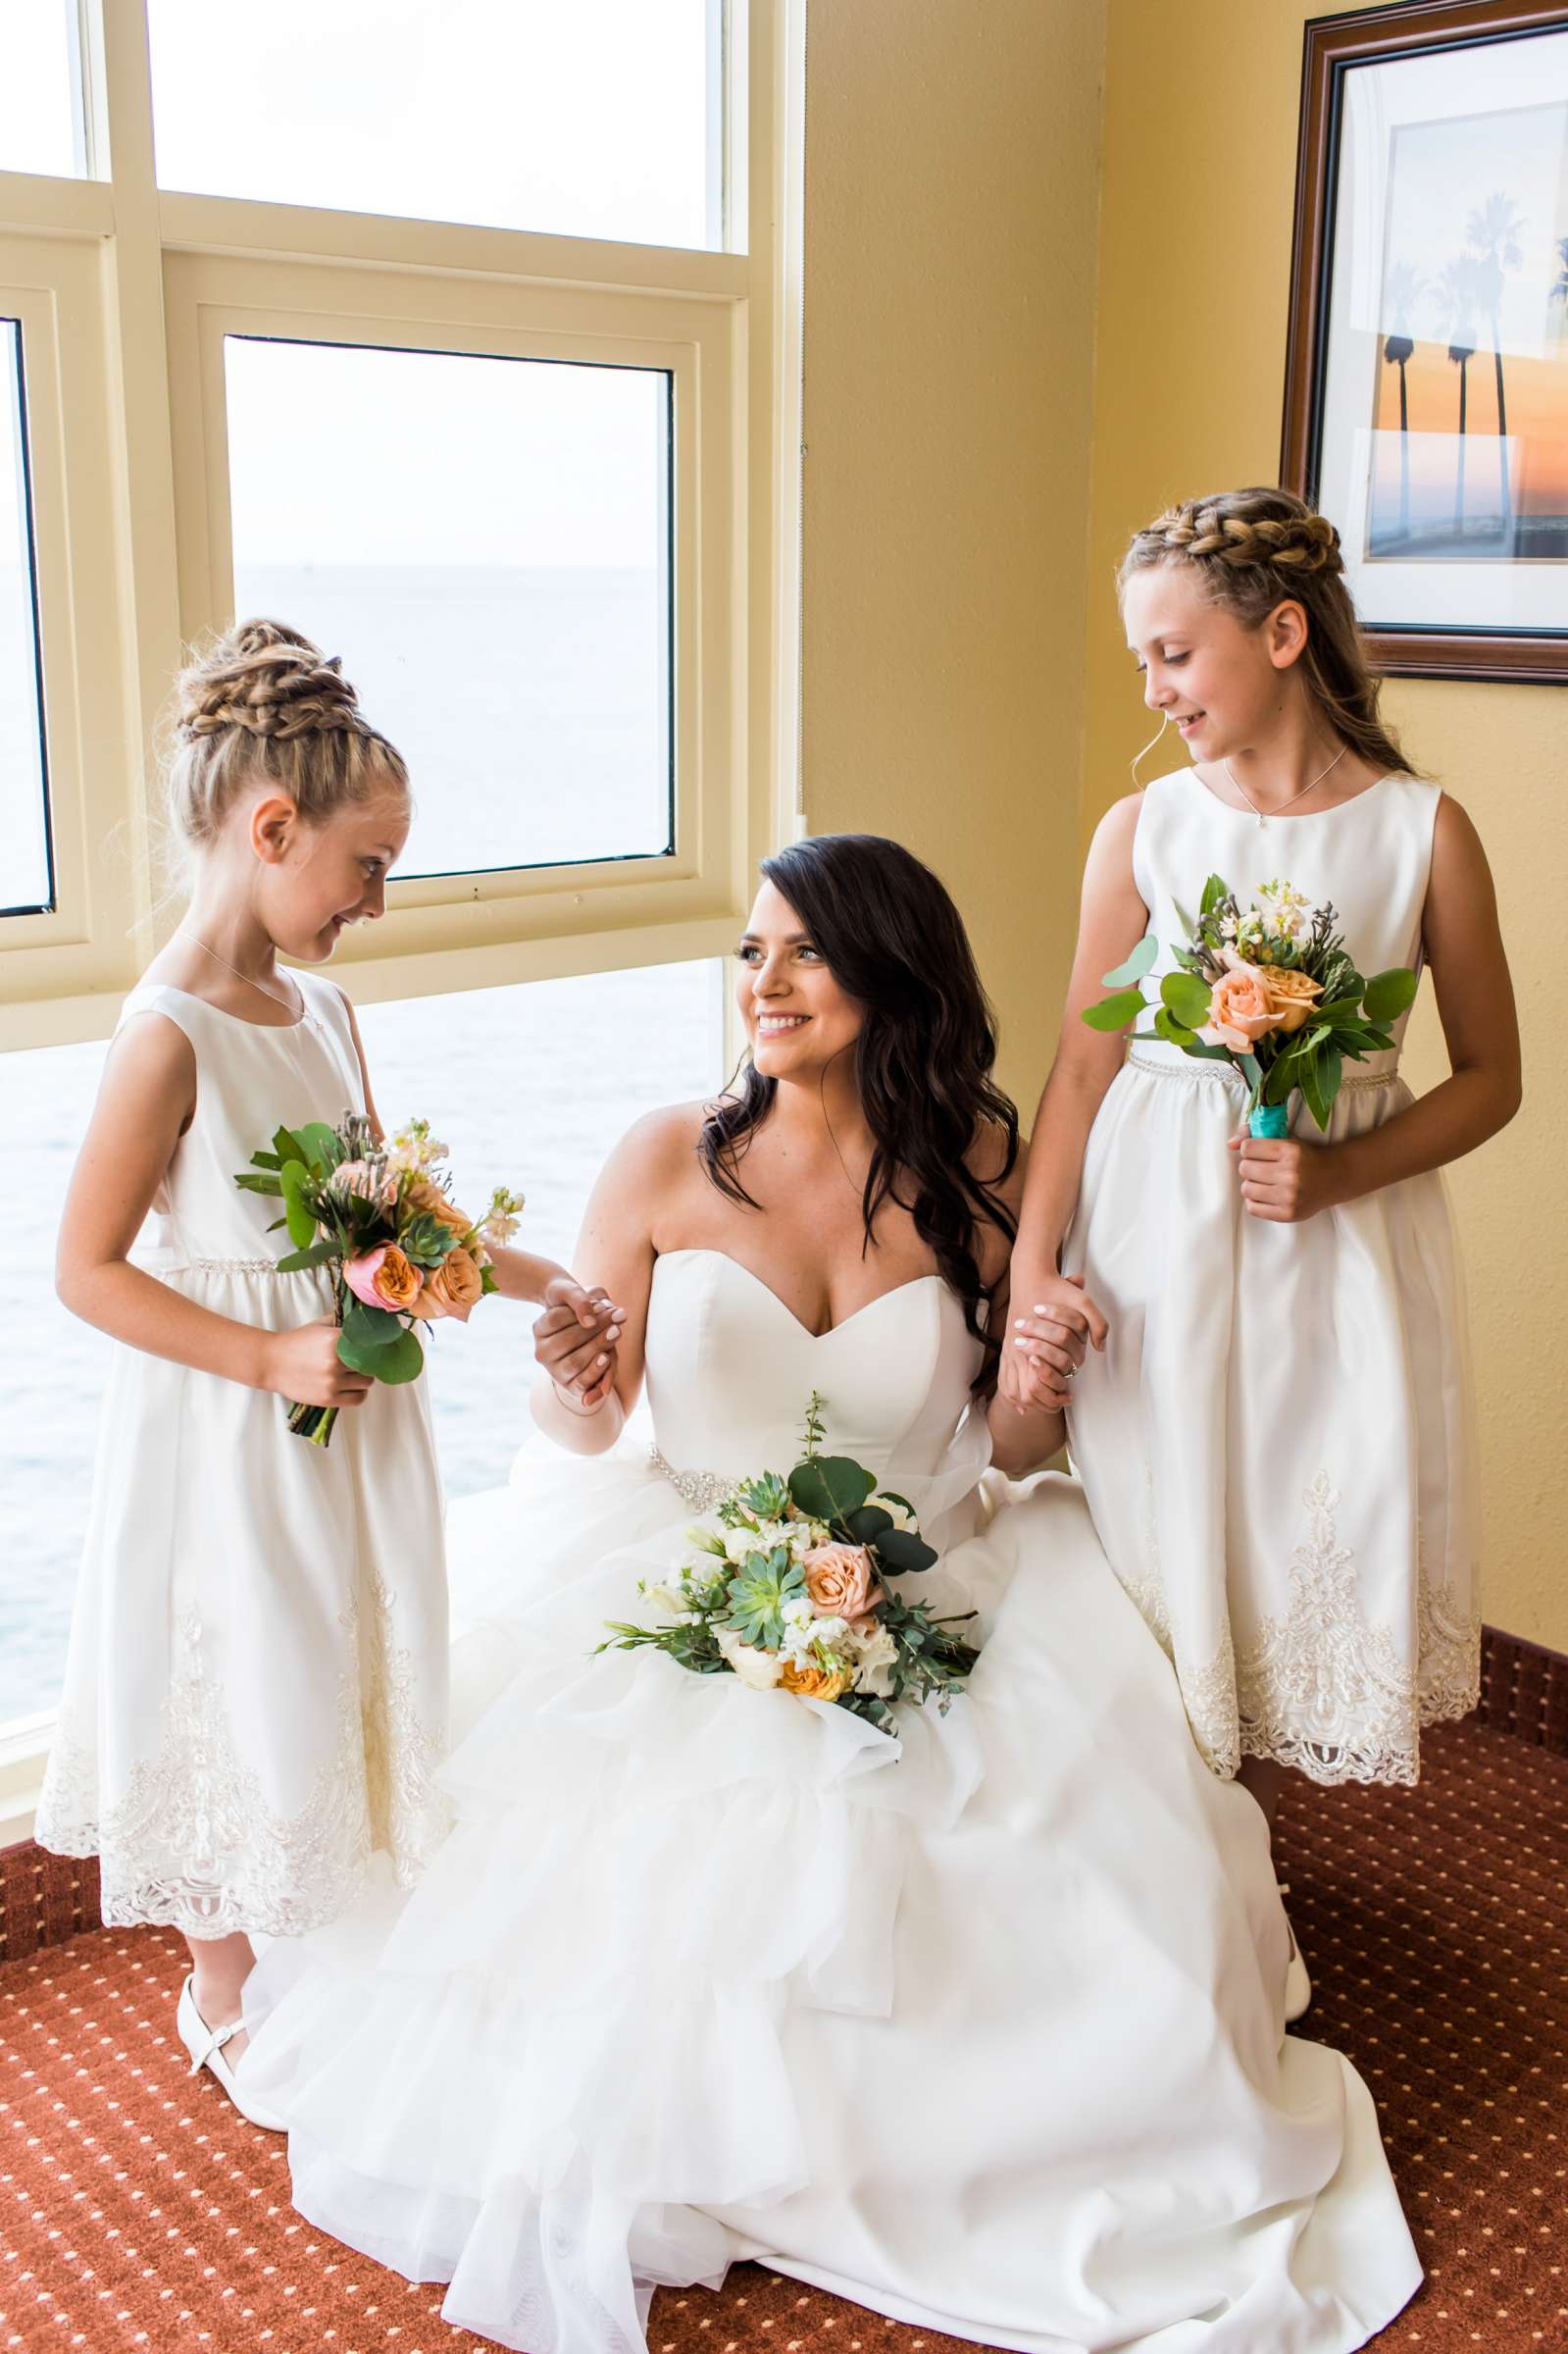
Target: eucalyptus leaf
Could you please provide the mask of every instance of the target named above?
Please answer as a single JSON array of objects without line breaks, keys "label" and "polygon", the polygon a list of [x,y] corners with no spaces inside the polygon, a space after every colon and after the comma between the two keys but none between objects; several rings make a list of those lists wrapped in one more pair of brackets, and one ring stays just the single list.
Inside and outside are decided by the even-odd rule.
[{"label": "eucalyptus leaf", "polygon": [[1209,1017],[1212,996],[1211,987],[1188,972],[1178,971],[1165,974],[1160,985],[1161,1000],[1175,1022],[1195,1033]]},{"label": "eucalyptus leaf", "polygon": [[299,1140],[305,1148],[309,1160],[321,1170],[324,1176],[329,1176],[341,1164],[344,1157],[340,1142],[334,1130],[325,1122],[312,1122],[299,1129]]},{"label": "eucalyptus leaf", "polygon": [[887,1568],[899,1574],[921,1573],[930,1569],[938,1558],[936,1552],[911,1531],[891,1529],[877,1538],[877,1552]]},{"label": "eucalyptus leaf", "polygon": [[336,1244],[329,1241],[316,1244],[288,1254],[278,1261],[278,1272],[282,1273],[300,1271],[325,1264],[339,1255]]},{"label": "eucalyptus leaf", "polygon": [[875,1505],[866,1505],[844,1516],[844,1526],[854,1544],[864,1546],[879,1542],[884,1533],[894,1528],[895,1524],[891,1514]]},{"label": "eucalyptus leaf", "polygon": [[788,1480],[789,1494],[799,1510],[809,1517],[831,1523],[841,1520],[864,1506],[876,1486],[873,1475],[851,1459],[828,1457],[815,1457],[796,1465]]},{"label": "eucalyptus leaf", "polygon": [[1167,1043],[1185,1048],[1196,1043],[1196,1033],[1174,1019],[1168,1007],[1162,1004],[1157,1010],[1154,1017],[1154,1031],[1156,1036]]},{"label": "eucalyptus leaf", "polygon": [[1391,968],[1375,976],[1367,982],[1362,1000],[1364,1012],[1372,1022],[1381,1025],[1395,1019],[1411,1005],[1417,993],[1419,977],[1409,968]]},{"label": "eucalyptus leaf", "polygon": [[1104,986],[1112,990],[1138,983],[1148,972],[1157,959],[1159,951],[1159,942],[1151,931],[1138,945],[1122,963],[1102,976]]},{"label": "eucalyptus leaf", "polygon": [[1125,1028],[1146,1010],[1145,1000],[1139,989],[1128,989],[1083,1009],[1081,1018],[1088,1026],[1100,1032],[1114,1032]]}]

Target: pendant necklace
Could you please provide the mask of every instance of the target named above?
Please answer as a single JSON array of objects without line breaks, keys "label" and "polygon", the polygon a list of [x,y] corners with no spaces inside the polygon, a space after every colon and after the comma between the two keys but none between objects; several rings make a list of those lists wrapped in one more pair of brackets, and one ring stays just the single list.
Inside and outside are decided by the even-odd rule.
[{"label": "pendant necklace", "polygon": [[1228,759],[1223,759],[1221,764],[1234,788],[1257,819],[1260,831],[1265,828],[1270,816],[1276,816],[1315,789],[1345,755],[1350,747],[1347,742],[1329,763],[1305,786],[1276,809],[1266,810],[1260,808],[1237,779]]},{"label": "pendant necklace", "polygon": [[177,936],[185,938],[243,983],[280,1005],[294,1017],[290,1028],[308,1024],[320,1032],[324,1025],[311,1013],[302,989],[296,982],[294,986],[298,999],[297,1006],[284,997],[253,977],[245,974],[191,933],[182,929]]}]

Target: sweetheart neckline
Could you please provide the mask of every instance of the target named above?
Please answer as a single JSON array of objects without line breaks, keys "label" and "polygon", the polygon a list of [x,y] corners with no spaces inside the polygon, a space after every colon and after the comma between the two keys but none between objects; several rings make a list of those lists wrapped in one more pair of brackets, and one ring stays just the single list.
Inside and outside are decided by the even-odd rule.
[{"label": "sweetheart neckline", "polygon": [[824,1332],[814,1332],[762,1277],[734,1255],[712,1247],[693,1246],[657,1254],[655,1268],[666,1259],[694,1256],[717,1258],[735,1268],[776,1305],[802,1335],[812,1342],[824,1342],[846,1330],[861,1317],[887,1301],[931,1282],[945,1287],[945,1278],[934,1271],[898,1284],[876,1296]]}]

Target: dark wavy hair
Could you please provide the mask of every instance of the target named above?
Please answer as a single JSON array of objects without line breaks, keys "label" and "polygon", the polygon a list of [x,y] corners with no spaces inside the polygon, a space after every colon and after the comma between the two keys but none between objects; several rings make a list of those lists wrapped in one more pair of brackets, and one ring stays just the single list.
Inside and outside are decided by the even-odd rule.
[{"label": "dark wavy hair", "polygon": [[[863,1197],[866,1250],[878,1211],[888,1199],[907,1211],[963,1307],[967,1327],[986,1350],[976,1390],[989,1388],[1000,1345],[983,1329],[979,1311],[986,1295],[975,1246],[978,1227],[993,1225],[1012,1243],[1017,1226],[996,1189],[1018,1160],[1018,1110],[990,1077],[997,1048],[994,1020],[958,909],[938,877],[899,844],[875,835],[841,834],[810,838],[762,861],[761,871],[792,907],[837,983],[863,1009],[863,1025],[855,1044],[855,1079],[874,1147]],[[756,1208],[740,1177],[743,1154],[772,1106],[779,1082],[759,1074],[748,1055],[727,1095],[710,1107],[697,1148],[707,1175],[731,1200]],[[1001,1132],[1003,1163],[989,1183],[973,1175],[967,1157],[986,1125]]]}]

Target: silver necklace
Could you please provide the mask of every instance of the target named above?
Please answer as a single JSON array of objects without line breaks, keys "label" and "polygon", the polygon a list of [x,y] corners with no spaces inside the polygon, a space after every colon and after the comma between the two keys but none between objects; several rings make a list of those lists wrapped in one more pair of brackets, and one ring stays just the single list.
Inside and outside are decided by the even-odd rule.
[{"label": "silver necklace", "polygon": [[280,1005],[293,1016],[295,1025],[304,1020],[320,1028],[309,1012],[303,994],[297,983],[293,985],[298,1000],[297,1004],[253,977],[245,974],[193,934],[182,928],[177,936],[185,938],[243,983]]},{"label": "silver necklace", "polygon": [[1262,810],[1237,779],[1228,759],[1222,758],[1222,765],[1233,787],[1257,818],[1260,830],[1265,828],[1269,817],[1277,815],[1315,789],[1345,755],[1350,747],[1347,742],[1329,763],[1306,785],[1290,796],[1276,809]]}]

